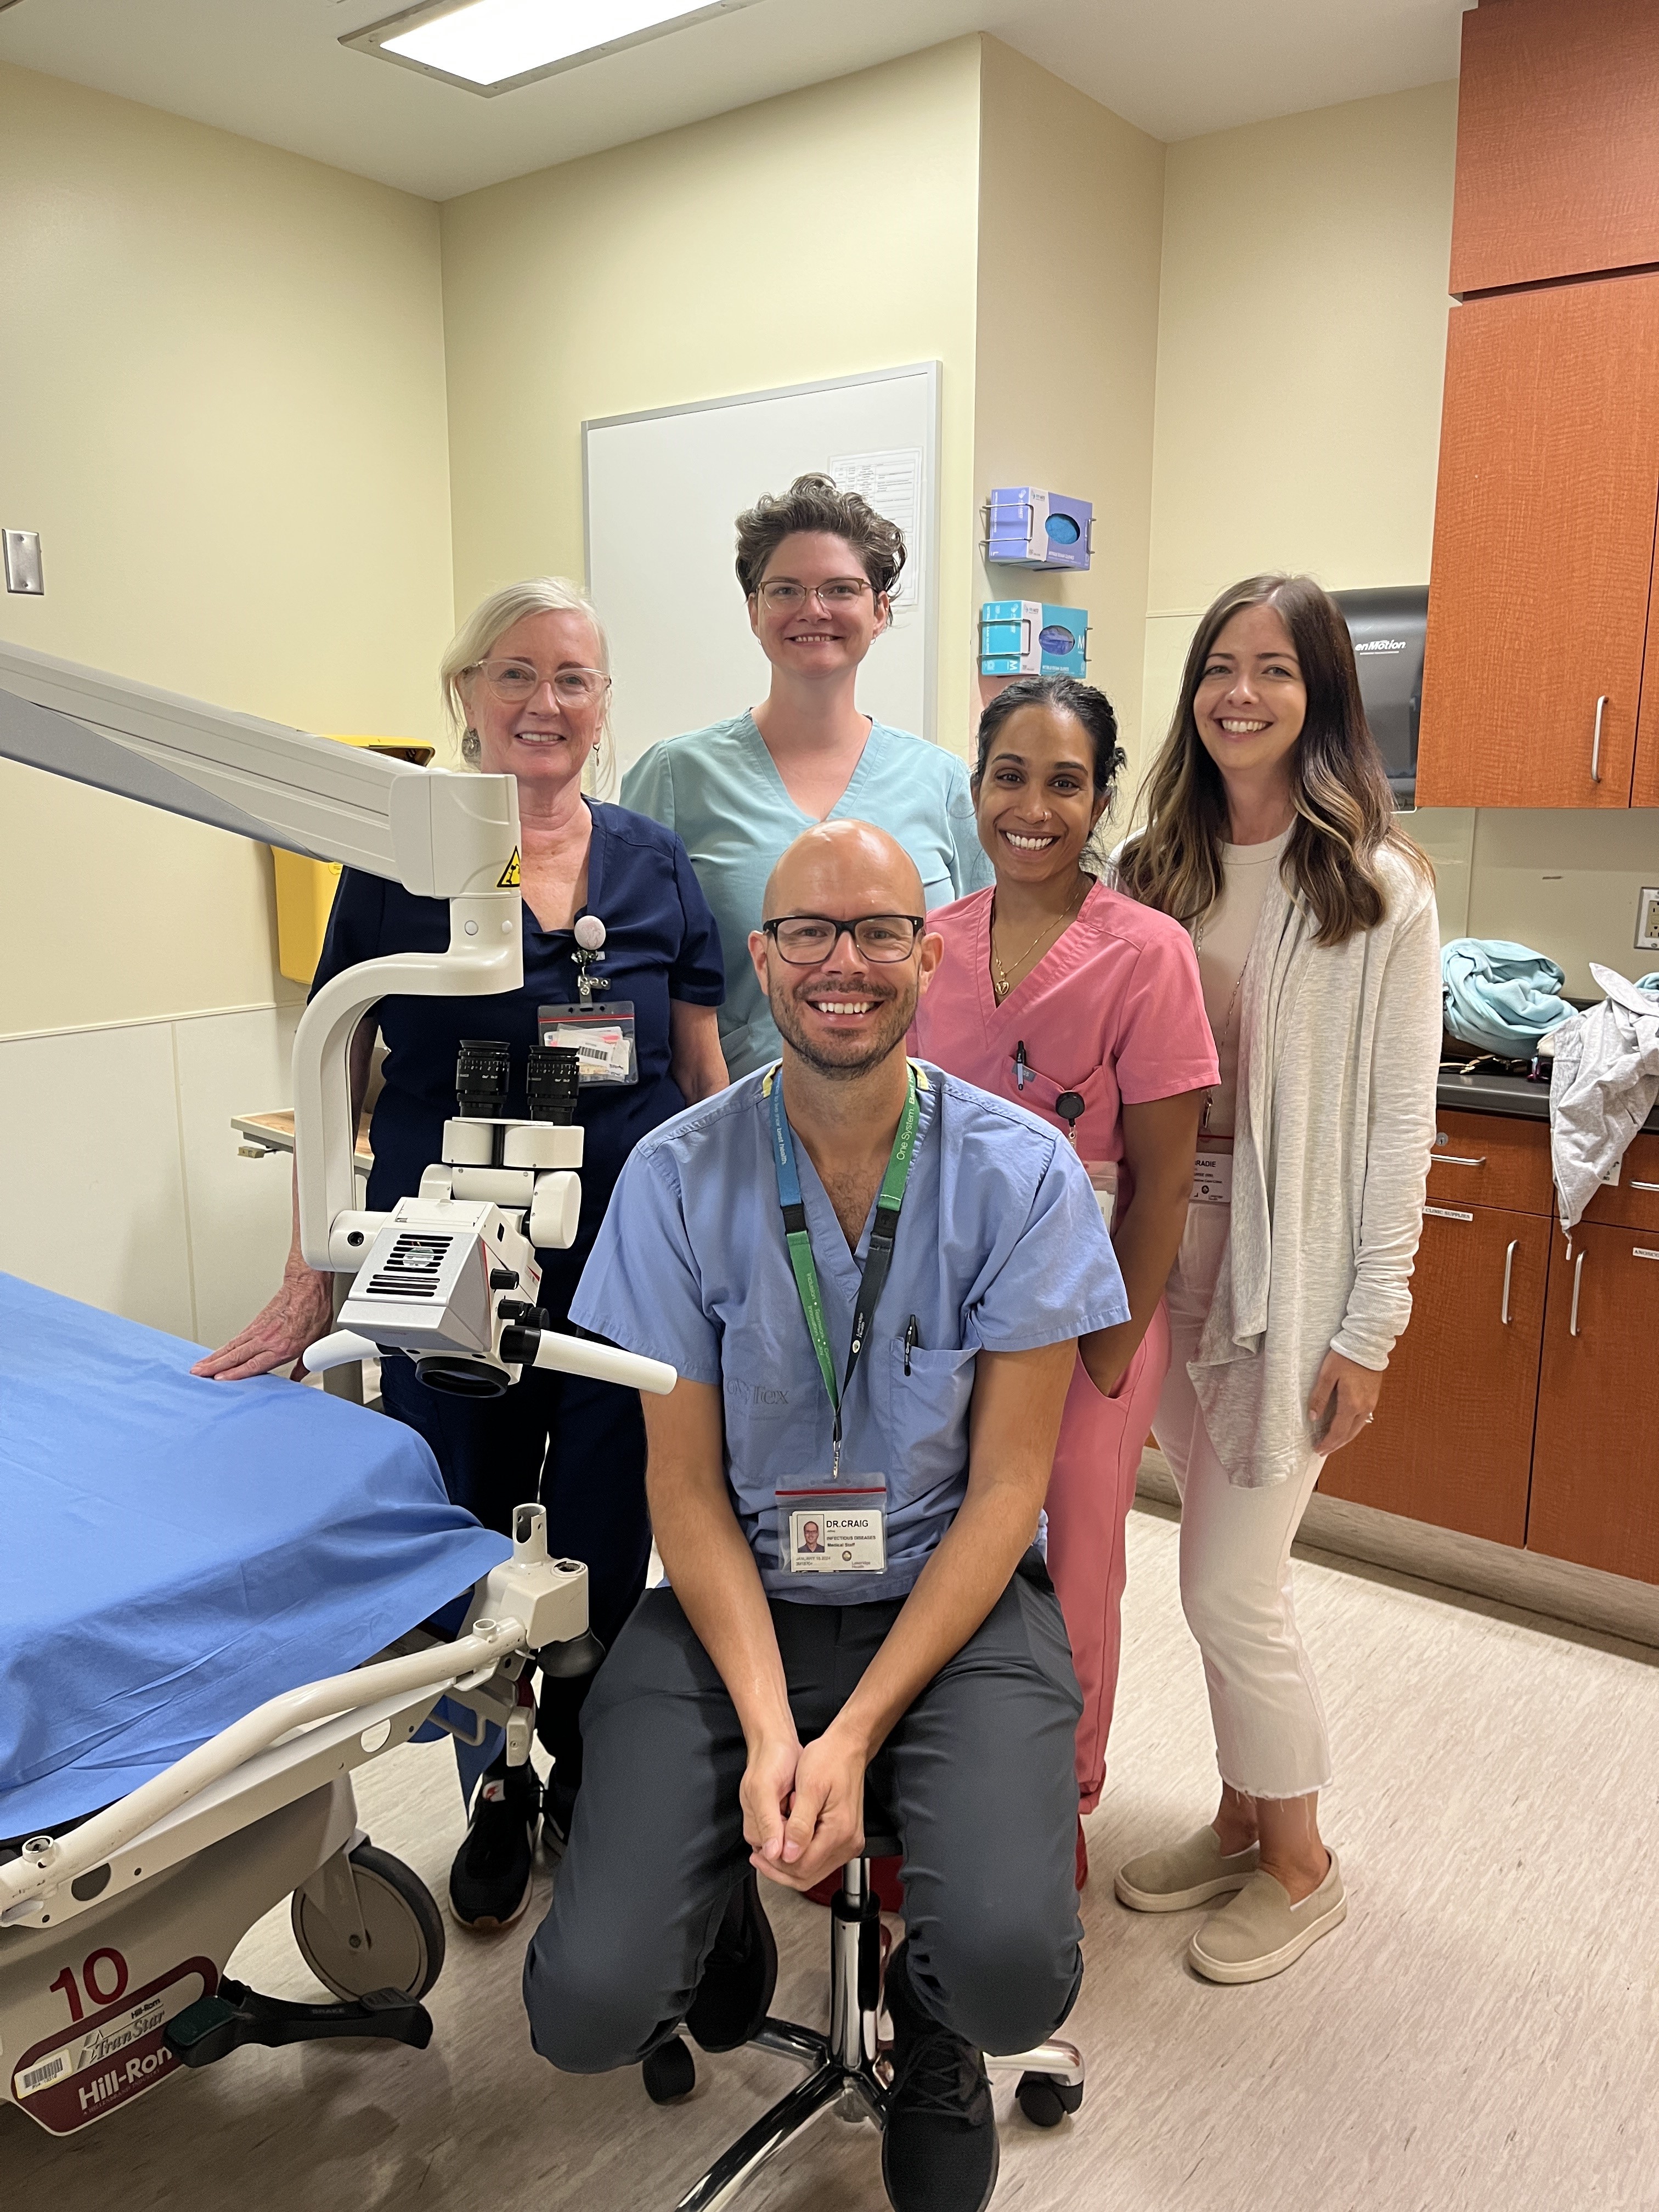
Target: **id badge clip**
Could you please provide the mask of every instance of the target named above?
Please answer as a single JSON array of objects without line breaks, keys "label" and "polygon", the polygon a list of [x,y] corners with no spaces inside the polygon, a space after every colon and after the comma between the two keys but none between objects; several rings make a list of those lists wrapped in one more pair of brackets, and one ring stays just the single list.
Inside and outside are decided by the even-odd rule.
[{"label": "id badge clip", "polygon": [[820,1481],[775,1492],[781,1562],[787,1571],[795,1574],[878,1574],[885,1572],[885,1480],[880,1474],[853,1474],[836,1482]]},{"label": "id badge clip", "polygon": [[635,1085],[638,1082],[635,1012],[632,1001],[620,1000],[600,1006],[591,1003],[540,1006],[538,1010],[538,1042],[545,1048],[569,1048],[577,1051],[580,1087]]},{"label": "id badge clip", "polygon": [[1200,1149],[1195,1155],[1191,1195],[1191,1203],[1231,1206],[1233,1176],[1233,1153],[1230,1151],[1207,1151]]}]

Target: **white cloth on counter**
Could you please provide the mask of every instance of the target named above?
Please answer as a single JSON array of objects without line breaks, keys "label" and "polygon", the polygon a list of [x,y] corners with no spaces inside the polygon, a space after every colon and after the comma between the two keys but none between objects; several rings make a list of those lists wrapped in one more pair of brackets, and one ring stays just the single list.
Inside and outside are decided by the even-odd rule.
[{"label": "white cloth on counter", "polygon": [[1217,1455],[1232,1484],[1252,1488],[1301,1475],[1312,1444],[1306,1404],[1328,1348],[1381,1371],[1411,1313],[1410,1288],[1435,1125],[1442,1007],[1438,927],[1431,882],[1387,848],[1376,858],[1388,904],[1382,921],[1334,948],[1316,945],[1314,920],[1275,872],[1265,895],[1239,1008],[1241,1055],[1229,1250],[1189,1374]]},{"label": "white cloth on counter", "polygon": [[1591,976],[1607,996],[1554,1030],[1550,1100],[1552,1162],[1562,1226],[1571,1235],[1597,1188],[1613,1174],[1659,1097],[1659,994],[1640,988],[1616,971],[1591,962]]}]

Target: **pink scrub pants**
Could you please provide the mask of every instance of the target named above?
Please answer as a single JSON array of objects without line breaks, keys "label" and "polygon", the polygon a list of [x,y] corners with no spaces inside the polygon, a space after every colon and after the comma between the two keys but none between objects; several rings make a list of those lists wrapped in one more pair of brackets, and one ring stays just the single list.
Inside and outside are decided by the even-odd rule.
[{"label": "pink scrub pants", "polygon": [[1106,1748],[1114,1706],[1121,1652],[1121,1602],[1127,1579],[1126,1520],[1135,1491],[1139,1461],[1158,1407],[1170,1358],[1170,1328],[1162,1301],[1128,1370],[1110,1398],[1101,1395],[1079,1357],[1067,1396],[1047,1498],[1048,1571],[1061,1606],[1085,1703],[1076,1737],[1075,1760],[1081,1812],[1092,1812],[1103,1788]]}]

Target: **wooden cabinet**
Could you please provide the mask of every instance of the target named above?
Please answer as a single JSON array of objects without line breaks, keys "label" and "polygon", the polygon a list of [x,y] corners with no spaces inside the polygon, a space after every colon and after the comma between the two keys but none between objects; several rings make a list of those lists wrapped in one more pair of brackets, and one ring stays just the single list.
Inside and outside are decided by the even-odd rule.
[{"label": "wooden cabinet", "polygon": [[[1583,1220],[1589,1224],[1609,1224],[1644,1232],[1648,1243],[1659,1243],[1659,1134],[1640,1134],[1633,1139],[1622,1161],[1619,1183],[1600,1188],[1586,1209]],[[1656,1407],[1655,1421],[1659,1425],[1659,1407]],[[1657,1345],[1649,1357],[1659,1352]]]},{"label": "wooden cabinet", "polygon": [[1659,500],[1659,272],[1474,301],[1451,311],[1420,727],[1417,799],[1420,805],[1628,808],[1635,784],[1659,788],[1659,659],[1653,668],[1638,775],[1638,727]]},{"label": "wooden cabinet", "polygon": [[1487,1207],[1455,1207],[1431,1201],[1426,1211],[1413,1285],[1414,1315],[1389,1366],[1374,1422],[1362,1437],[1328,1460],[1319,1485],[1322,1492],[1517,1547],[1524,1542],[1551,1226],[1545,1216]]},{"label": "wooden cabinet", "polygon": [[1443,1109],[1438,1110],[1427,1182],[1427,1199],[1431,1206],[1493,1206],[1548,1216],[1555,1209],[1547,1123],[1491,1114]]},{"label": "wooden cabinet", "polygon": [[1624,1227],[1579,1225],[1570,1253],[1559,1234],[1553,1240],[1527,1543],[1529,1549],[1623,1576],[1659,1583],[1659,1423],[1655,1407],[1655,1345],[1659,1342],[1659,1237]]},{"label": "wooden cabinet", "polygon": [[1457,295],[1659,264],[1659,10],[1651,0],[1484,0],[1463,16],[1450,289]]}]

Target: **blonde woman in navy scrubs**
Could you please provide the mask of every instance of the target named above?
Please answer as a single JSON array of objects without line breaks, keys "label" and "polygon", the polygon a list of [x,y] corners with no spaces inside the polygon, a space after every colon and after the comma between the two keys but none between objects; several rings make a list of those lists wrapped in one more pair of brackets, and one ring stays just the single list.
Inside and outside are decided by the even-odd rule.
[{"label": "blonde woman in navy scrubs", "polygon": [[[806,475],[737,518],[737,568],[752,629],[773,670],[767,698],[732,719],[654,744],[626,774],[623,801],[678,832],[684,842],[726,947],[742,947],[760,923],[764,884],[784,848],[815,822],[862,819],[891,834],[918,866],[928,910],[991,884],[992,869],[980,845],[965,763],[930,742],[882,724],[857,710],[855,690],[860,665],[891,619],[891,599],[906,558],[902,533],[857,494],[840,490],[827,476]],[[733,1079],[779,1057],[780,1037],[750,964],[733,958],[720,1026],[722,1051]]]},{"label": "blonde woman in navy scrubs", "polygon": [[[714,1013],[724,994],[719,935],[682,843],[653,820],[583,798],[581,774],[601,744],[610,683],[606,643],[595,611],[568,583],[543,578],[499,591],[476,610],[445,655],[441,680],[469,764],[516,778],[521,828],[524,981],[520,992],[487,999],[387,997],[360,1029],[351,1053],[354,1102],[362,1100],[376,1026],[389,1048],[373,1121],[369,1207],[384,1210],[417,1189],[422,1169],[438,1158],[443,1120],[453,1112],[457,1050],[463,1036],[501,1038],[512,1051],[507,1113],[525,1113],[524,1073],[541,1006],[577,1000],[574,923],[586,915],[603,921],[607,1000],[634,1005],[637,1083],[582,1087],[576,1115],[586,1129],[580,1226],[572,1250],[541,1253],[541,1305],[562,1323],[623,1164],[641,1135],[726,1084]],[[594,1632],[608,1646],[642,1590],[651,1542],[644,1496],[644,1434],[636,1393],[536,1371],[497,1400],[461,1399],[427,1389],[405,1359],[382,1366],[385,1409],[419,1430],[433,1449],[453,1498],[504,1532],[514,1505],[538,1494],[549,1510],[550,1542],[588,1564]],[[463,1924],[486,1929],[513,1920],[528,1900],[539,1793],[532,1766],[507,1769],[495,1741],[471,1755],[458,1746],[471,1825],[450,1874],[451,1907]],[[441,949],[449,941],[447,904],[349,869],[341,880],[313,990],[349,965],[395,951]],[[295,1231],[281,1289],[250,1326],[195,1370],[230,1381],[291,1362],[331,1325],[331,1279],[305,1267]],[[562,1838],[580,1767],[580,1708],[589,1679],[543,1686],[538,1730],[556,1759],[545,1811],[550,1841]]]}]

